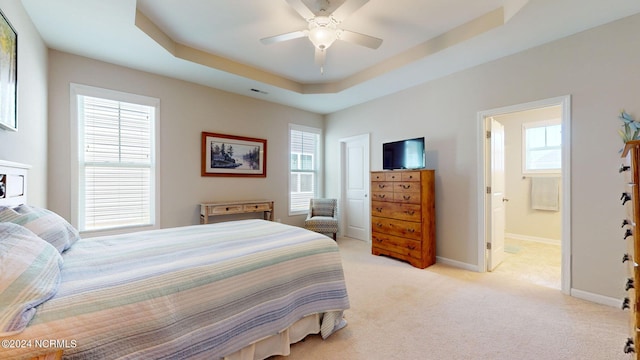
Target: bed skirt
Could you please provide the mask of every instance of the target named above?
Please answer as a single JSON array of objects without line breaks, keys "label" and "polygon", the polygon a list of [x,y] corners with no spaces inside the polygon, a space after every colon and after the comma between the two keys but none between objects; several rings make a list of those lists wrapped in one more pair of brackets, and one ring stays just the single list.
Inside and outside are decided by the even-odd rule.
[{"label": "bed skirt", "polygon": [[[309,315],[301,319],[286,329],[274,335],[267,337],[247,346],[242,349],[223,358],[225,360],[262,360],[274,355],[288,356],[290,353],[290,346],[304,339],[307,335],[316,334],[321,334],[324,339],[334,332],[346,326],[346,322],[342,315],[342,311],[339,312],[330,312],[323,314],[315,314]],[[330,330],[325,332],[326,325],[329,325]]]}]

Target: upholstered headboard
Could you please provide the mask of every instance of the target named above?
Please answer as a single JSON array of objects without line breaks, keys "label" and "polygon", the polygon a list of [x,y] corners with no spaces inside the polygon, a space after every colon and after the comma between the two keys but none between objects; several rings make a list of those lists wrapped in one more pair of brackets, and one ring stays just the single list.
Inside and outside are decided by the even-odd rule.
[{"label": "upholstered headboard", "polygon": [[27,173],[31,166],[29,165],[0,160],[0,205],[5,206],[9,206],[23,204],[27,202]]}]

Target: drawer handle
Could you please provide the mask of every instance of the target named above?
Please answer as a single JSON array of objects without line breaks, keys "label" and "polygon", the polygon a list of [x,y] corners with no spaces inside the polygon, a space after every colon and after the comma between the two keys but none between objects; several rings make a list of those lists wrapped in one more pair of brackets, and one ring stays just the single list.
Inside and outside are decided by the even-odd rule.
[{"label": "drawer handle", "polygon": [[414,245],[410,245],[407,247],[411,250],[415,250],[416,248],[416,246]]},{"label": "drawer handle", "polygon": [[622,195],[620,199],[621,201],[622,199],[622,205],[624,205],[627,201],[631,200],[631,196],[628,193],[624,192],[626,193],[622,193]]},{"label": "drawer handle", "polygon": [[622,258],[622,263],[624,263],[631,260],[629,254],[625,253]]},{"label": "drawer handle", "polygon": [[628,237],[633,236],[633,234],[631,229],[626,229],[624,239],[625,241]]},{"label": "drawer handle", "polygon": [[378,208],[375,208],[377,212],[381,212],[380,213],[382,212],[382,208],[380,207],[376,207]]},{"label": "drawer handle", "polygon": [[383,189],[387,186],[384,184],[378,184],[378,187],[381,189]]},{"label": "drawer handle", "polygon": [[384,194],[376,194],[377,197],[381,199],[383,199],[387,196]]},{"label": "drawer handle", "polygon": [[412,211],[408,210],[404,212],[406,213],[406,214],[411,216],[415,214],[415,211]]},{"label": "drawer handle", "polygon": [[410,183],[409,185],[403,184],[399,185],[404,189],[405,189],[405,190],[410,188],[411,187]]},{"label": "drawer handle", "polygon": [[404,195],[403,197],[405,201],[406,199],[406,201],[410,200],[411,196]]},{"label": "drawer handle", "polygon": [[229,211],[231,209],[228,207],[226,207],[226,211]]},{"label": "drawer handle", "polygon": [[621,228],[625,226],[630,224],[628,220],[626,219],[625,218],[622,222]]},{"label": "drawer handle", "polygon": [[621,173],[629,170],[630,168],[630,166],[622,165],[621,166],[619,169],[619,173]]},{"label": "drawer handle", "polygon": [[415,229],[407,229],[407,232],[410,233],[415,233]]},{"label": "drawer handle", "polygon": [[630,307],[629,302],[630,304],[629,298],[625,297],[622,303],[622,307],[621,305],[622,310],[629,309]]},{"label": "drawer handle", "polygon": [[635,353],[634,342],[632,338],[627,338],[627,341],[624,347],[624,353],[627,354],[631,353]]},{"label": "drawer handle", "polygon": [[376,223],[376,226],[380,228],[381,227],[384,225],[380,223]]},{"label": "drawer handle", "polygon": [[626,283],[625,286],[625,291],[629,291],[629,289],[634,288],[634,280],[632,278],[628,278]]}]

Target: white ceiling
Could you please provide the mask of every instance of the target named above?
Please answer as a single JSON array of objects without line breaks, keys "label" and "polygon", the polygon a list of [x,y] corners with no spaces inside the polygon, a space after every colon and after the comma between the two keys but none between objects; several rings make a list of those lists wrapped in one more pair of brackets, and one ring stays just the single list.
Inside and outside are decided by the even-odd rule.
[{"label": "white ceiling", "polygon": [[[633,0],[371,0],[341,23],[342,28],[384,39],[377,51],[339,40],[329,48],[323,75],[314,61],[314,48],[307,38],[302,38],[264,46],[258,39],[307,28],[306,21],[283,0],[104,0],[21,0],[47,46],[58,50],[188,81],[244,95],[324,114],[336,111],[405,89],[448,74],[508,55],[640,12],[640,1]],[[314,10],[317,0],[302,0]],[[331,7],[337,7],[345,0],[331,0]]]}]

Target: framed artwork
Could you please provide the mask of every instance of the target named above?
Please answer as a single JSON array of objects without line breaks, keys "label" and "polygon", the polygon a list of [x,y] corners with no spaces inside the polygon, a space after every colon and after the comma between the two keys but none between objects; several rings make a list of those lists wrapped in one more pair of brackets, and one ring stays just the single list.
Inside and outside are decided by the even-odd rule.
[{"label": "framed artwork", "polygon": [[201,157],[201,176],[221,176],[254,177],[266,177],[266,156],[267,144],[265,139],[261,139],[222,134],[202,132]]},{"label": "framed artwork", "polygon": [[0,10],[0,128],[17,131],[17,33],[10,23]]}]

